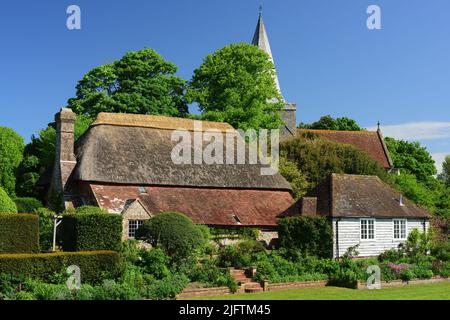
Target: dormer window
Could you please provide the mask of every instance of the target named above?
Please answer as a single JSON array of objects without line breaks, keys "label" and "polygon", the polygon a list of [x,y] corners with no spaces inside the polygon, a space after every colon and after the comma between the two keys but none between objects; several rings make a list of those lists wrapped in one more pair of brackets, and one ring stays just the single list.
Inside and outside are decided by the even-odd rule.
[{"label": "dormer window", "polygon": [[139,192],[142,194],[147,194],[147,192],[144,186],[140,186],[139,188]]},{"label": "dormer window", "polygon": [[235,220],[236,224],[241,225],[242,224],[240,219],[239,218],[236,214],[233,214],[233,219]]}]

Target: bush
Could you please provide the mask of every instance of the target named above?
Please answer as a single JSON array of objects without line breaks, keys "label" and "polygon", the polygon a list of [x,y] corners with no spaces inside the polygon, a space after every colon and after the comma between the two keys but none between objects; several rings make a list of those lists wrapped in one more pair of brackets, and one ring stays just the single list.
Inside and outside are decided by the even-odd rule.
[{"label": "bush", "polygon": [[17,208],[16,204],[15,204],[1,186],[0,188],[0,213],[17,213]]},{"label": "bush", "polygon": [[89,252],[73,252],[38,254],[0,254],[0,269],[2,273],[14,276],[28,277],[38,280],[48,281],[53,276],[65,271],[70,265],[76,265],[80,267],[82,281],[88,283],[93,283],[101,281],[105,278],[112,277],[117,277],[120,273],[120,265],[119,256],[116,252],[106,251],[93,251]]},{"label": "bush", "polygon": [[161,280],[157,280],[151,283],[148,288],[147,295],[150,299],[156,300],[160,300],[175,299],[178,294],[182,292],[182,290],[186,287],[190,280],[184,275],[180,274],[174,274],[176,275],[171,275]]},{"label": "bush", "polygon": [[227,268],[219,268],[215,260],[206,260],[201,265],[197,265],[188,272],[188,276],[191,282],[197,282],[207,286],[208,287],[219,287],[226,286],[230,288],[233,292],[237,289],[237,283]]},{"label": "bush", "polygon": [[252,266],[253,259],[253,255],[259,252],[265,251],[264,245],[255,240],[245,240],[235,245],[227,246],[222,249],[219,255],[219,265],[222,267],[234,267],[239,268]]},{"label": "bush", "polygon": [[163,213],[155,216],[144,223],[136,232],[136,239],[143,240],[149,243],[154,247],[160,246],[171,258],[182,259],[189,257],[197,250],[201,248],[206,242],[203,233],[189,218],[182,214],[178,213]]},{"label": "bush", "polygon": [[62,246],[64,251],[77,251],[100,250],[107,250],[120,251],[121,247],[122,233],[122,216],[113,214],[86,213],[84,214],[66,214],[63,216],[62,233]]},{"label": "bush", "polygon": [[16,205],[18,213],[32,213],[36,210],[43,207],[42,203],[38,200],[34,198],[24,197],[20,198],[19,196],[18,198],[14,198],[14,201]]},{"label": "bush", "polygon": [[143,271],[157,279],[162,279],[170,275],[170,268],[169,270],[170,259],[164,252],[164,251],[158,248],[155,248],[151,250],[145,250],[142,252],[141,259],[140,263],[138,265],[142,267]]},{"label": "bush", "polygon": [[0,214],[0,253],[32,253],[39,252],[39,221],[37,215],[23,214]]},{"label": "bush", "polygon": [[332,227],[330,221],[324,217],[312,217],[303,216],[299,217],[290,217],[279,219],[279,235],[280,247],[292,250],[299,251],[304,255],[311,255],[324,258],[328,258],[332,256],[332,250],[333,240]]}]

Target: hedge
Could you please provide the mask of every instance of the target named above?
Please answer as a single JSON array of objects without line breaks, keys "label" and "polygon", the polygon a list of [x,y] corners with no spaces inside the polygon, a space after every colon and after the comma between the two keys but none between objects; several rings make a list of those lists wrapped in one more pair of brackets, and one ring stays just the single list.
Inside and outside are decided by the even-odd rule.
[{"label": "hedge", "polygon": [[107,250],[120,251],[122,238],[122,216],[113,214],[101,213],[102,214],[95,213],[93,214],[67,214],[63,216],[62,233],[62,246],[64,251],[78,251],[101,250]]},{"label": "hedge", "polygon": [[0,254],[0,273],[20,277],[46,281],[51,277],[57,274],[65,273],[68,266],[75,265],[79,266],[81,270],[81,279],[82,283],[93,283],[100,282],[109,277],[114,278],[120,275],[120,262],[118,253],[111,251],[92,251],[88,252],[68,252],[50,253],[28,254]]},{"label": "hedge", "polygon": [[18,197],[13,199],[14,203],[16,204],[18,213],[32,213],[36,210],[43,207],[42,203],[37,199],[28,197]]},{"label": "hedge", "polygon": [[39,252],[39,220],[38,216],[30,214],[0,214],[0,253],[34,253]]},{"label": "hedge", "polygon": [[278,220],[279,228],[279,240],[281,248],[291,249],[299,251],[305,255],[310,255],[324,258],[328,258],[332,257],[333,239],[333,235],[331,222],[325,217],[315,217],[301,216],[299,217],[291,217],[283,218]]}]

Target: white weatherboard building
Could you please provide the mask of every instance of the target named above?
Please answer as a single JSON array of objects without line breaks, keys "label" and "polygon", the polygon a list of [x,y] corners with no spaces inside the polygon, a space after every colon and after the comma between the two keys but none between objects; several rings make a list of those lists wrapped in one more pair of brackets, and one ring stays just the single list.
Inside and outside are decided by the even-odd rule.
[{"label": "white weatherboard building", "polygon": [[339,174],[333,174],[327,181],[318,187],[316,198],[303,198],[302,209],[302,215],[312,215],[316,214],[331,217],[333,232],[333,256],[337,258],[342,256],[350,247],[356,246],[360,257],[376,256],[405,242],[411,230],[417,229],[421,232],[428,232],[429,227],[429,213],[423,208],[412,203],[377,177],[373,176],[363,176]]}]

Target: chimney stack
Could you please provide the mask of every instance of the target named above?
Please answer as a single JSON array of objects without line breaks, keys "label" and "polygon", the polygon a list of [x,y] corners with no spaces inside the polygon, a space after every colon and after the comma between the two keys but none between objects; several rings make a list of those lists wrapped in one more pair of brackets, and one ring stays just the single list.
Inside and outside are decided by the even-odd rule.
[{"label": "chimney stack", "polygon": [[67,188],[69,178],[76,165],[76,158],[74,152],[74,132],[76,115],[70,108],[62,108],[60,112],[55,115],[56,129],[56,141],[55,164],[51,192],[59,198],[64,208],[66,209],[72,206]]}]

